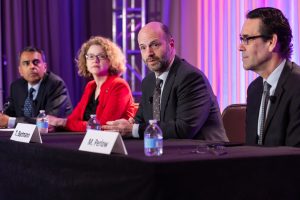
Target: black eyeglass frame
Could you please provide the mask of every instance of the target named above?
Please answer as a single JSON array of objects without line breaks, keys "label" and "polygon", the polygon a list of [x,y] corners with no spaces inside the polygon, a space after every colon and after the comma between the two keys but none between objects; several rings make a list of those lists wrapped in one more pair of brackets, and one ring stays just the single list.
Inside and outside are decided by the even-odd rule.
[{"label": "black eyeglass frame", "polygon": [[240,36],[240,43],[244,45],[248,45],[250,40],[254,40],[258,38],[262,38],[269,39],[272,37],[265,35],[258,35],[254,36],[248,36],[244,37]]}]

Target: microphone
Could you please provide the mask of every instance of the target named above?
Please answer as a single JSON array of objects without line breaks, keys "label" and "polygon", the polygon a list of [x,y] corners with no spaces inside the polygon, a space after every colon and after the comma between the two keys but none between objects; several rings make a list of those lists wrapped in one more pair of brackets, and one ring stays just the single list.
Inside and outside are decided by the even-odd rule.
[{"label": "microphone", "polygon": [[153,96],[149,97],[149,103],[152,104],[153,102]]},{"label": "microphone", "polygon": [[277,97],[275,96],[270,96],[269,99],[272,104],[276,102]]}]

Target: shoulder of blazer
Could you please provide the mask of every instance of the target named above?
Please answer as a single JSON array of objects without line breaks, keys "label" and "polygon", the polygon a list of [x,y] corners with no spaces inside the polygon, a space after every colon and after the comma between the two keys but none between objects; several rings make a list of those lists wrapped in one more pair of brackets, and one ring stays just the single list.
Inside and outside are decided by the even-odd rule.
[{"label": "shoulder of blazer", "polygon": [[275,93],[280,89],[285,90],[291,91],[295,90],[299,90],[300,83],[299,85],[300,77],[300,67],[296,64],[287,60],[286,64],[285,65],[278,81],[277,87]]},{"label": "shoulder of blazer", "polygon": [[257,90],[255,89],[259,88],[263,88],[263,78],[259,76],[260,77],[258,77],[250,83],[247,90],[250,91],[254,89],[256,90],[257,93]]},{"label": "shoulder of blazer", "polygon": [[[298,65],[295,63],[288,60],[287,60],[282,72],[280,79],[282,79],[283,82],[287,79],[287,77],[291,75],[292,76],[291,78],[296,77],[294,78],[299,79],[300,73],[300,69],[299,65]],[[288,78],[289,79],[290,79],[290,77]]]},{"label": "shoulder of blazer", "polygon": [[144,79],[142,81],[142,88],[144,87],[148,88],[150,86],[148,85],[152,85],[153,83],[153,88],[154,90],[155,82],[155,77],[156,79],[155,74],[154,72],[149,72],[151,73],[148,73]]},{"label": "shoulder of blazer", "polygon": [[27,85],[27,81],[23,78],[21,77],[11,83],[11,87],[23,85],[21,86],[26,85]]},{"label": "shoulder of blazer", "polygon": [[106,80],[102,85],[101,87],[101,91],[110,89],[120,85],[127,85],[129,87],[126,81],[120,77],[116,75],[111,75],[113,76],[108,76]]},{"label": "shoulder of blazer", "polygon": [[204,73],[198,68],[192,65],[186,61],[187,60],[181,58],[177,56],[175,56],[175,58],[170,70],[169,75],[173,75],[180,74],[180,76],[183,76],[189,74],[197,74],[197,75],[206,77]]},{"label": "shoulder of blazer", "polygon": [[89,91],[94,91],[96,87],[96,83],[95,80],[93,80],[89,81],[86,85],[84,90],[84,94],[87,93],[89,93]]},{"label": "shoulder of blazer", "polygon": [[50,84],[48,85],[58,84],[62,84],[66,85],[65,84],[63,80],[60,76],[57,75],[52,72],[48,72],[50,71],[46,72],[46,73],[43,78],[42,83],[43,85],[43,83],[47,85]]},{"label": "shoulder of blazer", "polygon": [[122,78],[116,75],[117,76],[109,76],[106,82],[105,81],[105,85],[117,85],[121,84],[124,85],[128,85],[127,81],[126,81]]},{"label": "shoulder of blazer", "polygon": [[19,78],[12,83],[11,82],[10,88],[10,92],[11,92],[10,96],[14,96],[14,94],[18,96],[20,96],[20,94],[27,94],[27,87],[28,85],[26,80],[21,77],[22,78]]}]

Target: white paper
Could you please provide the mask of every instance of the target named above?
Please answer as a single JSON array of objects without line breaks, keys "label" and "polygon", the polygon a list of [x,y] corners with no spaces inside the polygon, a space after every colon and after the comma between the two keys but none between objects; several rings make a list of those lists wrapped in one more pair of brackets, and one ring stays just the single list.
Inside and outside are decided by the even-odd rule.
[{"label": "white paper", "polygon": [[111,154],[111,152],[127,155],[127,151],[123,142],[122,138],[118,132],[101,131],[97,130],[88,130],[80,146],[79,150],[84,151],[105,154]]},{"label": "white paper", "polygon": [[41,137],[39,132],[36,126],[32,124],[18,123],[10,139],[15,141],[27,143],[32,142],[42,143]]},{"label": "white paper", "polygon": [[120,134],[118,132],[118,136],[115,144],[112,150],[112,152],[116,153],[125,154],[123,155],[128,155],[127,151],[125,147],[125,145]]}]

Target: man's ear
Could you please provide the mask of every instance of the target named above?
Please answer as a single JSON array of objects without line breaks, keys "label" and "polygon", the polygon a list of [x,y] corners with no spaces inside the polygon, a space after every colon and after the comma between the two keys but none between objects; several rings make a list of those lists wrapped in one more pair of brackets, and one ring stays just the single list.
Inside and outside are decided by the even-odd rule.
[{"label": "man's ear", "polygon": [[46,73],[47,71],[47,63],[44,63],[44,67]]},{"label": "man's ear", "polygon": [[270,47],[269,45],[269,50],[270,52],[277,51],[277,50],[279,47],[278,38],[277,34],[273,34],[271,39],[269,41]]},{"label": "man's ear", "polygon": [[175,47],[175,43],[173,38],[171,38],[169,42],[170,45],[173,49]]}]

